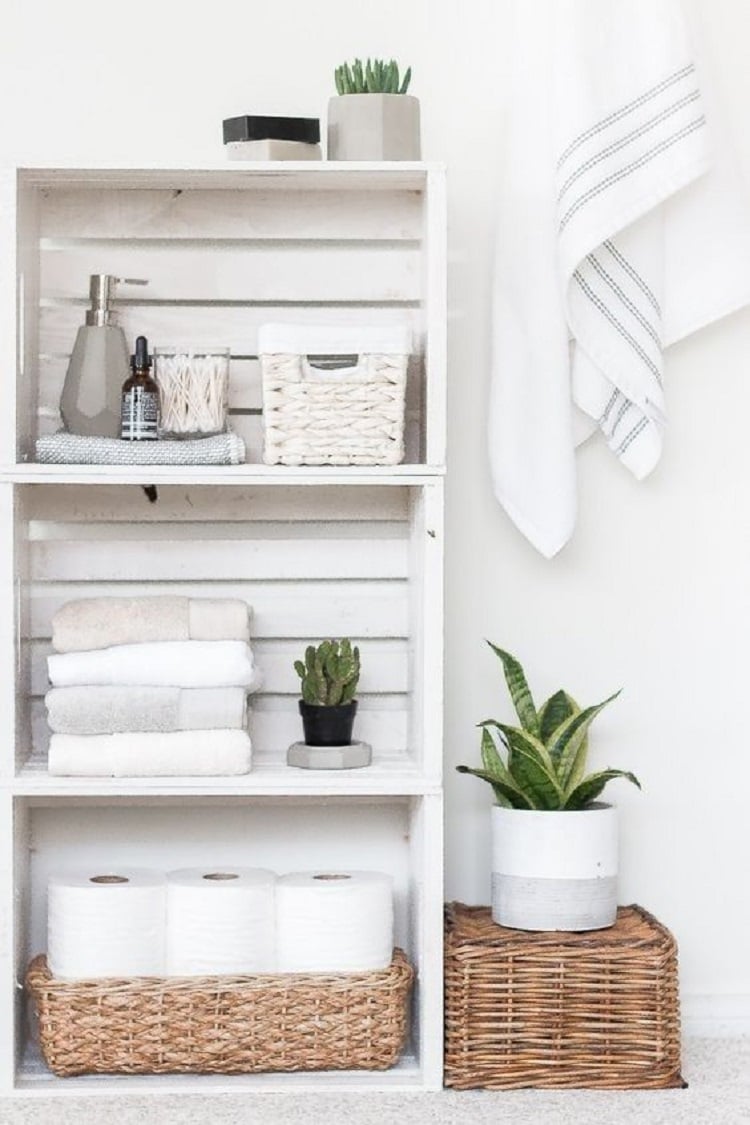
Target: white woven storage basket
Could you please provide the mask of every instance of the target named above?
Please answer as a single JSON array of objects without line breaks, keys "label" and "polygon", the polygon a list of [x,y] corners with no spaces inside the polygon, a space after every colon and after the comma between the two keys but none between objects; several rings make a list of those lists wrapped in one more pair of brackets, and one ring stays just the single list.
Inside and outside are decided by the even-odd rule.
[{"label": "white woven storage basket", "polygon": [[[410,337],[408,330],[290,325],[264,325],[258,334],[263,388],[264,463],[269,464],[302,465],[395,465],[404,458],[404,408]],[[342,357],[343,366],[337,366],[336,357]]]}]

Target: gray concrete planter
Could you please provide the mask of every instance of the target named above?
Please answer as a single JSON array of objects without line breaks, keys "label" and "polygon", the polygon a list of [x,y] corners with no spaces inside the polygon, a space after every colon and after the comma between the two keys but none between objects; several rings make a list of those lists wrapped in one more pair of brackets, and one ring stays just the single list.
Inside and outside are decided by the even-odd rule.
[{"label": "gray concrete planter", "polygon": [[329,160],[373,161],[420,160],[420,110],[418,98],[409,95],[389,94],[346,94],[330,98],[328,109],[328,142],[327,155]]},{"label": "gray concrete planter", "polygon": [[492,916],[494,921],[511,928],[536,931],[550,930],[583,931],[605,928],[615,924],[617,907],[618,837],[617,812],[613,806],[598,802],[584,811],[542,811],[520,810],[492,806]]}]

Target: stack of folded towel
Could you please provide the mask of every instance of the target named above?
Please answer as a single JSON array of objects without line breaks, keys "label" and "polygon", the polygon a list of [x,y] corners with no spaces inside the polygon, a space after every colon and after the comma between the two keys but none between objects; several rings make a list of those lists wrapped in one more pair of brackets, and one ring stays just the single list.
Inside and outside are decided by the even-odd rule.
[{"label": "stack of folded towel", "polygon": [[134,598],[91,598],[68,602],[53,616],[53,654],[47,659],[51,688],[45,699],[51,735],[48,766],[50,774],[70,776],[193,776],[245,774],[251,769],[251,744],[246,729],[247,692],[258,685],[249,638],[249,607],[241,600],[158,596]]}]

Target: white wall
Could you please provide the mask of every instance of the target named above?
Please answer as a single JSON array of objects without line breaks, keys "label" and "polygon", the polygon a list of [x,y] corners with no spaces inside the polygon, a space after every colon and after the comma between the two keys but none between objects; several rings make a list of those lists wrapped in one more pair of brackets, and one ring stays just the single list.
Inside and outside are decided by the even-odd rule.
[{"label": "white wall", "polygon": [[[611,789],[622,809],[622,900],[643,903],[672,927],[680,941],[685,1023],[698,1030],[750,1029],[750,960],[746,954],[750,912],[747,794],[750,789],[745,709],[748,662],[743,635],[750,622],[750,521],[747,512],[750,313],[738,314],[675,348],[667,372],[671,415],[665,457],[651,480],[636,485],[600,445],[587,446],[580,457],[580,518],[575,540],[554,562],[544,561],[521,539],[492,498],[487,471],[484,426],[488,363],[488,306],[494,186],[502,172],[497,143],[507,111],[504,82],[506,0],[380,0],[376,5],[340,0],[220,0],[192,6],[172,0],[132,0],[115,8],[86,0],[3,0],[0,45],[0,163],[129,161],[222,159],[221,118],[245,112],[324,115],[335,64],[356,54],[393,55],[415,67],[413,90],[422,100],[424,156],[448,162],[450,191],[450,433],[447,674],[447,896],[487,902],[489,891],[489,794],[479,782],[454,774],[452,766],[477,759],[476,720],[508,711],[497,665],[481,639],[490,637],[520,655],[540,693],[564,685],[586,703],[623,686],[623,694],[594,727],[594,764],[631,768],[643,779],[642,796],[623,783]],[[750,98],[750,7],[742,0],[688,0],[704,45],[710,51],[744,166],[750,169],[750,134],[744,126]]]}]

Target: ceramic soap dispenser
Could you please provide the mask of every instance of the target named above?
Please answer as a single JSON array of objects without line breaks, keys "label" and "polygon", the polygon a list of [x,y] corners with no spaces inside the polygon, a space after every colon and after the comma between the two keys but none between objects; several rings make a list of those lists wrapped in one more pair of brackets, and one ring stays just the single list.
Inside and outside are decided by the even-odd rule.
[{"label": "ceramic soap dispenser", "polygon": [[120,434],[122,384],[130,375],[129,351],[123,329],[113,322],[112,302],[117,284],[146,284],[142,280],[116,278],[105,273],[90,276],[90,292],[91,308],[87,310],[85,324],[79,328],[63,386],[60,404],[62,418],[66,431],[79,435],[118,438]]}]

